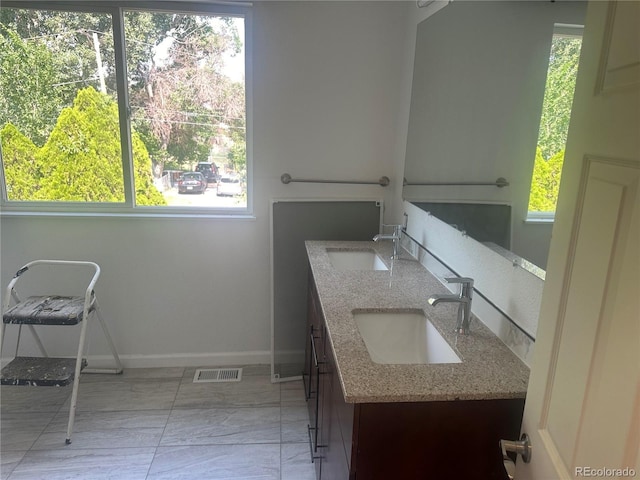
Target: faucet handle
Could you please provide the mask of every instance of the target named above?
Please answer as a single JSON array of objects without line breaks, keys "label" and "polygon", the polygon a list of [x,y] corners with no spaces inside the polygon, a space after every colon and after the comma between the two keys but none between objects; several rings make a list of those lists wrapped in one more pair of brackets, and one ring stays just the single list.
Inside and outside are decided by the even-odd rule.
[{"label": "faucet handle", "polygon": [[461,284],[461,288],[459,294],[461,297],[466,298],[470,300],[472,296],[474,281],[472,278],[466,277],[450,277],[445,279],[448,283],[452,283]]}]

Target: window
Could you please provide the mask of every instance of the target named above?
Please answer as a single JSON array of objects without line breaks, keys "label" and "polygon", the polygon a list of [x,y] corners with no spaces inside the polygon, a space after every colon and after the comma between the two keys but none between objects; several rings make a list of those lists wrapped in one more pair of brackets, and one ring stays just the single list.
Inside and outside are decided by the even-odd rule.
[{"label": "window", "polygon": [[582,39],[582,27],[566,25],[556,26],[552,41],[540,124],[528,208],[528,220],[553,220],[556,207],[568,130],[579,62]]},{"label": "window", "polygon": [[[195,7],[180,4],[180,11],[154,11],[134,8],[136,3],[73,4],[72,10],[37,9],[35,3],[4,2],[0,12],[0,153],[2,160],[3,209],[86,211],[205,213],[244,213],[248,211],[247,122],[245,64],[245,11],[235,6]],[[188,172],[197,172],[207,180],[204,191],[199,196],[178,188],[181,178]],[[232,175],[240,180],[240,194],[224,198],[215,194],[221,174]]]}]

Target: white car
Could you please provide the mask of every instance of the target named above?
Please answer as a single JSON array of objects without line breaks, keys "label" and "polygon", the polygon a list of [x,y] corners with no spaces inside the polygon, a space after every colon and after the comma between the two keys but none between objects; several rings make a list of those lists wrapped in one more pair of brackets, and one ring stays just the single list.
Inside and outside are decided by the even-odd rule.
[{"label": "white car", "polygon": [[239,195],[242,193],[242,189],[240,180],[238,177],[230,176],[222,176],[219,181],[217,187],[217,195],[220,196],[226,195],[231,196]]}]

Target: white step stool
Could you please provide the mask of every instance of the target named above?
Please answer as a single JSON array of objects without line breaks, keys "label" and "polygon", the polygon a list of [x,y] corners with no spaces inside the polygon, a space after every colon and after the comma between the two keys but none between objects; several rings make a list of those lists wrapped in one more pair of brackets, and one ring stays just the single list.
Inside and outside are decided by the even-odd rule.
[{"label": "white step stool", "polygon": [[[6,325],[19,325],[19,329],[14,359],[2,369],[0,380],[1,385],[55,386],[60,387],[73,383],[66,442],[70,444],[75,415],[80,375],[81,371],[88,373],[101,373],[118,374],[122,373],[122,365],[99,308],[93,288],[100,274],[100,268],[96,263],[83,261],[37,260],[28,263],[19,269],[7,287],[4,303],[3,320],[0,332],[0,355],[1,352]],[[94,273],[86,289],[84,296],[31,296],[21,301],[15,286],[25,273],[41,265],[81,267],[91,267]],[[39,325],[71,326],[80,325],[79,343],[76,357],[69,358],[65,357],[57,358],[49,357],[35,329]],[[115,369],[87,369],[87,359],[83,359],[88,321],[96,315],[115,361]],[[38,357],[27,357],[18,355],[22,325],[27,325],[34,338],[42,356]]]}]

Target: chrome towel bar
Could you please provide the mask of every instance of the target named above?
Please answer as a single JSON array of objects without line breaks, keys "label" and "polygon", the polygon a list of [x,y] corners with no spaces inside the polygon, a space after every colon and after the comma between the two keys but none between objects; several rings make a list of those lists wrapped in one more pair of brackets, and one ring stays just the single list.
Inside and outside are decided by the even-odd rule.
[{"label": "chrome towel bar", "polygon": [[495,182],[477,182],[473,181],[467,182],[432,182],[410,183],[405,178],[402,186],[495,186],[499,188],[509,186],[509,182],[503,177],[499,177]]},{"label": "chrome towel bar", "polygon": [[302,183],[323,183],[346,184],[353,184],[374,185],[376,184],[384,187],[389,185],[390,181],[389,177],[385,176],[380,177],[379,181],[366,181],[344,180],[328,180],[306,179],[293,179],[290,174],[285,173],[280,176],[282,184],[287,184],[295,182]]}]

